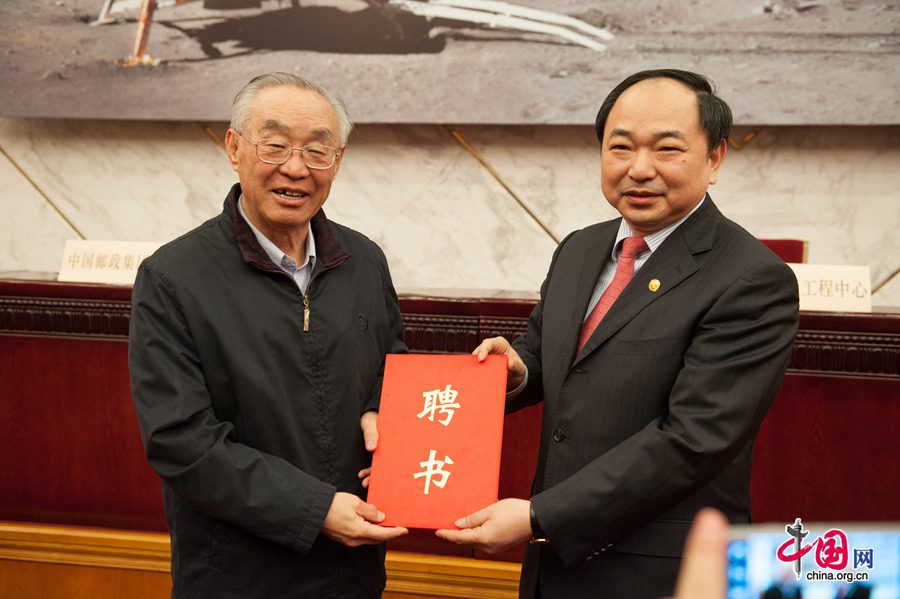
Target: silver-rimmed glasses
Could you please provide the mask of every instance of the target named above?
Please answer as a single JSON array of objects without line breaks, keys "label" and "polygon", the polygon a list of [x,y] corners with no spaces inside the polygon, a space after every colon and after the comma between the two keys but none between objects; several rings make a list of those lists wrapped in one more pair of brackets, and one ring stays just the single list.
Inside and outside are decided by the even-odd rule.
[{"label": "silver-rimmed glasses", "polygon": [[260,161],[268,164],[279,165],[286,163],[294,151],[298,151],[307,167],[313,169],[328,169],[334,165],[340,149],[320,144],[311,144],[301,147],[292,147],[277,140],[264,140],[253,142],[243,136],[240,131],[234,130],[238,135],[248,143],[255,146],[256,154]]}]

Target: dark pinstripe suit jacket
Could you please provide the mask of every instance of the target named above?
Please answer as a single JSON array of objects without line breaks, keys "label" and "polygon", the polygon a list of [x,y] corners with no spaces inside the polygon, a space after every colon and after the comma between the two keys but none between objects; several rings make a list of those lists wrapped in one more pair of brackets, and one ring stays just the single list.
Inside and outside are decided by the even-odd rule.
[{"label": "dark pinstripe suit jacket", "polygon": [[525,335],[513,343],[528,368],[529,382],[523,394],[509,402],[509,410],[543,400],[543,428],[532,502],[550,545],[528,547],[523,568],[522,597],[533,597],[539,574],[541,597],[660,597],[672,593],[682,547],[693,516],[702,506],[716,506],[733,522],[749,522],[749,479],[753,439],[784,377],[798,323],[798,289],[792,270],[750,234],[721,214],[708,196],[702,206],[663,242],[633,278],[580,353],[576,354],[576,343],[589,299],[613,244],[620,220],[608,221],[573,233],[558,246]]}]

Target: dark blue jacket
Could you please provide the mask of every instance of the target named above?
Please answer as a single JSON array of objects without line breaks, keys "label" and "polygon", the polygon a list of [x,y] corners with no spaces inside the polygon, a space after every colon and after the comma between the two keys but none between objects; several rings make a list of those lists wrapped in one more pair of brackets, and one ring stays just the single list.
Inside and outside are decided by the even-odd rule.
[{"label": "dark blue jacket", "polygon": [[[385,584],[383,545],[349,549],[318,534],[336,490],[365,496],[356,472],[370,464],[359,425],[362,412],[378,408],[385,354],[405,352],[399,306],[383,252],[365,236],[328,220],[321,210],[311,221],[317,248],[317,260],[305,298],[292,278],[273,265],[236,209],[241,187],[234,185],[226,200],[223,213],[163,247],[143,262],[134,285],[129,358],[134,401],[149,462],[162,479],[166,516],[172,539],[173,597],[378,597]],[[308,331],[304,331],[304,299],[309,307]]]}]

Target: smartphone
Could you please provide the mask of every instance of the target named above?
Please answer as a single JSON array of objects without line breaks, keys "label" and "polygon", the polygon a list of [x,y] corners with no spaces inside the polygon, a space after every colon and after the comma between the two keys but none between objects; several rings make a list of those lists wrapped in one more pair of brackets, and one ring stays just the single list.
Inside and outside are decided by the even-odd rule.
[{"label": "smartphone", "polygon": [[900,599],[900,523],[806,523],[799,519],[780,525],[775,524],[732,526],[728,555],[728,599]]}]

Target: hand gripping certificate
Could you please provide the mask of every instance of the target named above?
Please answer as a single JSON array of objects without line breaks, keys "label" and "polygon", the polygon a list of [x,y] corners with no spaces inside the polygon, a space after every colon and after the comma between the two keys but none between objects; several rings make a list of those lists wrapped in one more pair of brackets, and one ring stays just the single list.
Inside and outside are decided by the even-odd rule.
[{"label": "hand gripping certificate", "polygon": [[454,520],[497,502],[507,374],[507,357],[492,355],[480,364],[474,355],[392,355],[387,355],[378,420],[379,440],[374,454],[367,501],[387,515],[381,525],[428,529],[455,528]]}]

